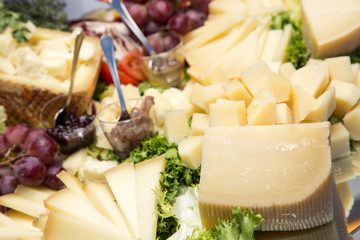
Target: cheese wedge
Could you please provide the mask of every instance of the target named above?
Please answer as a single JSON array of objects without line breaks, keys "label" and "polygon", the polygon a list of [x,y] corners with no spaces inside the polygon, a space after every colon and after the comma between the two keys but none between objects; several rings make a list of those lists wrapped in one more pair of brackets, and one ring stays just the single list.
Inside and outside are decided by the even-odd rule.
[{"label": "cheese wedge", "polygon": [[157,203],[158,205],[157,197],[155,193],[155,190],[160,187],[160,180],[162,177],[161,172],[165,172],[166,160],[162,157],[157,157],[159,158],[150,159],[139,163],[135,165],[136,185],[137,203],[138,215],[140,231],[140,240],[152,240],[156,239],[156,235],[158,212]]},{"label": "cheese wedge", "polygon": [[0,197],[0,205],[10,208],[25,214],[35,217],[40,214],[44,214],[48,212],[48,211],[44,206],[43,204],[36,203],[26,198],[24,198],[15,194],[8,194]]},{"label": "cheese wedge", "polygon": [[213,127],[208,129],[204,135],[201,176],[199,191],[199,205],[202,221],[205,227],[212,229],[219,219],[229,218],[232,209],[238,207],[251,209],[256,213],[260,213],[265,220],[260,224],[260,230],[294,230],[311,228],[330,222],[333,218],[332,195],[331,160],[329,141],[329,122],[280,125],[264,126],[222,127]]},{"label": "cheese wedge", "polygon": [[301,0],[303,36],[307,46],[311,51],[314,57],[331,57],[340,55],[344,55],[353,51],[360,45],[360,0],[354,0],[337,1],[319,0],[315,1],[311,0]]}]

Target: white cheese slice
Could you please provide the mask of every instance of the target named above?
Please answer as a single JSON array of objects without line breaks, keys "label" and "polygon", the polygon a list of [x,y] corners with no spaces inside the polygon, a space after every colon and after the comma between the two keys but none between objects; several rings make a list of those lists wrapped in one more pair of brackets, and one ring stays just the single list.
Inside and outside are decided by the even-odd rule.
[{"label": "white cheese slice", "polygon": [[135,165],[136,185],[137,203],[138,215],[140,231],[140,240],[152,240],[156,239],[157,220],[158,216],[158,210],[157,206],[158,202],[155,192],[160,186],[160,179],[163,177],[160,173],[165,171],[166,161],[163,157],[160,157],[152,159],[146,160]]},{"label": "white cheese slice", "polygon": [[15,194],[8,194],[0,197],[0,205],[10,208],[25,214],[35,217],[40,214],[44,214],[48,212],[48,211],[44,206],[43,204],[39,204],[34,202],[30,200],[19,196]]},{"label": "white cheese slice", "polygon": [[136,238],[140,238],[140,232],[138,214],[137,204],[136,183],[136,179],[134,165],[132,161],[128,163],[124,163],[112,168],[105,172],[105,177],[110,188],[122,213],[124,215],[131,232]]},{"label": "white cheese slice", "polygon": [[311,228],[333,221],[332,181],[331,170],[331,158],[329,142],[329,122],[292,124],[265,126],[217,127],[208,128],[204,136],[201,175],[199,190],[199,205],[202,221],[205,227],[211,228],[221,219],[230,217],[231,209],[238,207],[251,209],[256,213],[260,213],[265,220],[260,224],[260,230],[280,230],[284,231]]},{"label": "white cheese slice", "polygon": [[28,230],[34,231],[38,231],[41,230],[33,225],[34,217],[24,214],[14,210],[10,209],[4,214],[18,224],[20,225],[20,229],[22,227]]},{"label": "white cheese slice", "polygon": [[87,196],[83,190],[83,184],[78,178],[71,174],[65,171],[61,171],[57,176],[64,184],[67,188],[71,189],[73,192],[77,194],[82,198],[89,203],[91,203],[90,202]]}]

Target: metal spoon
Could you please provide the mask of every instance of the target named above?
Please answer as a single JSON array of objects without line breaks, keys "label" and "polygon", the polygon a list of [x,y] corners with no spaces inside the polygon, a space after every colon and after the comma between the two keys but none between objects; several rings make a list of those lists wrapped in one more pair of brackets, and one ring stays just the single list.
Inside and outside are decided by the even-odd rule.
[{"label": "metal spoon", "polygon": [[80,49],[85,35],[84,31],[80,28],[75,30],[76,32],[75,44],[74,49],[74,53],[73,57],[71,73],[69,90],[68,93],[66,101],[64,105],[54,116],[53,126],[56,127],[56,126],[64,124],[65,118],[67,114],[67,108],[70,102],[74,83],[75,77],[76,68],[77,66]]},{"label": "metal spoon", "polygon": [[113,42],[112,38],[106,35],[105,35],[101,37],[101,43],[102,49],[106,58],[115,86],[117,90],[120,102],[121,108],[121,115],[118,121],[121,121],[130,119],[130,116],[127,110],[123,94],[121,89],[121,85],[118,73],[114,56],[114,51]]},{"label": "metal spoon", "polygon": [[113,8],[118,12],[121,17],[121,18],[130,29],[136,36],[146,48],[151,56],[156,54],[156,53],[149,43],[147,39],[135,22],[127,10],[125,4],[120,0],[111,0],[110,3],[112,7]]}]

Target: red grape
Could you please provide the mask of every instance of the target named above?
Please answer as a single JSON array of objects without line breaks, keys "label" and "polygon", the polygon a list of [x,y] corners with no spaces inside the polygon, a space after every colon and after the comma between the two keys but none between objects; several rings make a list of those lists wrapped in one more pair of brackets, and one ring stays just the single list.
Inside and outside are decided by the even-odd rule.
[{"label": "red grape", "polygon": [[190,31],[191,29],[191,23],[189,18],[184,14],[180,13],[181,14],[177,14],[171,17],[168,22],[167,27],[170,31],[173,31],[181,34],[184,35]]},{"label": "red grape", "polygon": [[129,13],[135,22],[140,28],[144,26],[147,20],[147,11],[145,6],[140,4],[128,2],[125,2],[126,7]]},{"label": "red grape", "polygon": [[30,144],[28,150],[31,155],[37,158],[45,164],[52,164],[58,150],[57,147],[56,142],[51,138],[46,135],[41,135],[43,136],[40,136]]},{"label": "red grape", "polygon": [[39,128],[30,128],[25,134],[25,135],[20,145],[22,149],[22,150],[27,151],[31,143],[35,140],[40,136],[45,135],[46,133],[43,129]]},{"label": "red grape", "polygon": [[0,158],[5,155],[10,147],[10,145],[6,138],[4,134],[0,133]]},{"label": "red grape", "polygon": [[209,6],[210,0],[191,0],[191,2],[192,8],[200,11],[207,15],[209,14]]},{"label": "red grape", "polygon": [[29,156],[31,157],[26,157],[19,160],[15,162],[13,169],[15,177],[18,179],[21,184],[29,186],[37,186],[41,184],[44,180],[46,175],[46,168],[42,161],[35,157]]},{"label": "red grape", "polygon": [[12,175],[13,173],[12,168],[9,166],[3,166],[1,167],[0,168],[0,177],[9,176],[7,175]]},{"label": "red grape", "polygon": [[147,22],[144,28],[144,31],[145,35],[150,35],[160,31],[162,27],[162,24],[158,23],[154,21],[151,20]]},{"label": "red grape", "polygon": [[147,38],[150,45],[152,46],[156,53],[160,53],[164,51],[164,45],[163,38],[162,38],[160,33],[159,32],[148,36]]},{"label": "red grape", "polygon": [[28,128],[26,125],[22,124],[13,124],[9,126],[8,126],[4,133],[5,136],[10,145],[15,145],[20,144],[25,135],[25,134],[28,130]]},{"label": "red grape", "polygon": [[191,28],[192,30],[197,28],[203,25],[207,17],[206,14],[197,10],[191,9],[189,9],[185,14],[190,20],[191,24]]},{"label": "red grape", "polygon": [[14,192],[16,188],[19,183],[19,182],[15,176],[11,176],[9,175],[1,178],[0,183],[0,193],[3,195],[10,194]]},{"label": "red grape", "polygon": [[52,165],[47,167],[45,181],[44,179],[44,184],[51,188],[55,190],[57,190],[61,189],[65,187],[64,183],[57,177],[57,174],[64,170],[61,166],[56,165]]},{"label": "red grape", "polygon": [[152,19],[160,23],[166,23],[168,20],[172,15],[174,10],[172,5],[169,1],[165,0],[154,0],[150,2],[148,6],[148,13],[151,18]]},{"label": "red grape", "polygon": [[164,50],[167,51],[171,50],[172,49],[178,45],[180,41],[178,37],[171,33],[166,34],[163,39],[164,43]]},{"label": "red grape", "polygon": [[63,160],[62,161],[62,156],[59,154],[57,154],[53,161],[53,165],[55,165],[62,166]]}]

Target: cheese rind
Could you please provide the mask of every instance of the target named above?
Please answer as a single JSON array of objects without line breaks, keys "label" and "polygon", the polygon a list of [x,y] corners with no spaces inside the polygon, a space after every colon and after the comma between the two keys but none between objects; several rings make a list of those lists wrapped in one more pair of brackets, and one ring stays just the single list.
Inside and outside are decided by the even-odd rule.
[{"label": "cheese rind", "polygon": [[324,224],[332,220],[333,216],[332,207],[331,158],[329,142],[329,122],[320,123],[295,124],[268,126],[220,127],[209,128],[204,135],[202,165],[199,192],[199,207],[204,226],[211,228],[216,224],[219,218],[228,218],[232,208],[240,207],[243,209],[250,208],[256,213],[260,213],[265,220],[260,224],[260,230],[292,230],[308,228]]}]

